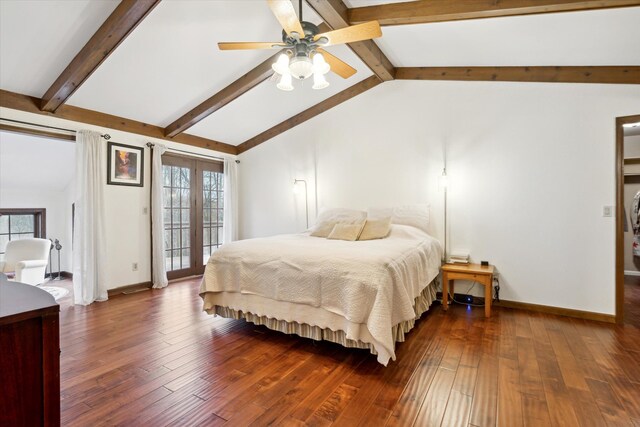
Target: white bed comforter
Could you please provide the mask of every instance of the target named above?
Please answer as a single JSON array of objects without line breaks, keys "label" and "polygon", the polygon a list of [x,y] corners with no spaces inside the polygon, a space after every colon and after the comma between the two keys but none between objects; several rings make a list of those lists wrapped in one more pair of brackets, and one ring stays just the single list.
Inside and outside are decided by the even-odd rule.
[{"label": "white bed comforter", "polygon": [[[203,297],[209,292],[252,294],[274,300],[317,307],[343,317],[353,323],[365,325],[373,339],[373,344],[379,354],[387,354],[395,361],[395,347],[392,336],[392,326],[416,317],[413,307],[414,300],[439,272],[442,249],[438,241],[417,228],[401,225],[392,225],[391,234],[385,239],[352,242],[311,237],[307,234],[293,234],[238,241],[223,245],[209,258],[199,293]],[[295,321],[323,328],[327,325],[318,325],[312,317]],[[270,318],[269,313],[253,313]],[[205,305],[205,311],[213,308]]]}]

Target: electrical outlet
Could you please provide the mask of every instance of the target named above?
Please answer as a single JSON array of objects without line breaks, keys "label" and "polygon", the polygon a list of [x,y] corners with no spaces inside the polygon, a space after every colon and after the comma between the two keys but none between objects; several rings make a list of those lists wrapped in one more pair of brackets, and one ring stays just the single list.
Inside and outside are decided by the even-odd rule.
[{"label": "electrical outlet", "polygon": [[603,217],[612,217],[613,215],[613,206],[603,206]]},{"label": "electrical outlet", "polygon": [[132,271],[138,271],[138,264],[139,263],[136,262],[132,263]]}]

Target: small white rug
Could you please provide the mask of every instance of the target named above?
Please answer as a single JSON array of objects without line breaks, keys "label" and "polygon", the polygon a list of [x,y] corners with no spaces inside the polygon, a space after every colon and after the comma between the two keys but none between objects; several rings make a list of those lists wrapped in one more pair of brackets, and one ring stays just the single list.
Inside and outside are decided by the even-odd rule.
[{"label": "small white rug", "polygon": [[64,288],[59,287],[47,286],[39,286],[39,288],[44,290],[51,294],[54,298],[56,301],[64,297],[69,294],[69,290]]}]

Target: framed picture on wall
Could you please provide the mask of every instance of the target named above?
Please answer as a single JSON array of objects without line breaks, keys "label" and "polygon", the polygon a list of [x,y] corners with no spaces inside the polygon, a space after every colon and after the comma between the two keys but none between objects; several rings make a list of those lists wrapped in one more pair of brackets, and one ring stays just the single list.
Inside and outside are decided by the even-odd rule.
[{"label": "framed picture on wall", "polygon": [[144,163],[144,148],[126,145],[113,142],[108,142],[108,172],[107,183],[111,185],[137,186],[142,187],[143,185],[144,173],[143,169]]}]

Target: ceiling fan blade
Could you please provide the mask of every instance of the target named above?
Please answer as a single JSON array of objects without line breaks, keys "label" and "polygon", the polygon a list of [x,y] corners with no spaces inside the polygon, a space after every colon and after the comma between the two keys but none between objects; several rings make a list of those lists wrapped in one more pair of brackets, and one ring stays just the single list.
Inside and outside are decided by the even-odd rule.
[{"label": "ceiling fan blade", "polygon": [[345,79],[349,78],[357,72],[357,70],[349,65],[345,62],[323,49],[317,49],[317,52],[322,54],[325,60],[330,66],[331,71],[335,73],[341,77]]},{"label": "ceiling fan blade", "polygon": [[268,0],[268,4],[271,10],[287,34],[291,34],[291,32],[296,32],[300,35],[300,39],[304,37],[304,31],[295,11],[294,7],[290,0]]},{"label": "ceiling fan blade", "polygon": [[279,49],[287,46],[279,42],[219,42],[218,46],[220,50],[236,50],[259,49]]},{"label": "ceiling fan blade", "polygon": [[351,26],[316,35],[314,39],[316,41],[323,37],[328,38],[328,42],[322,46],[327,46],[345,43],[348,43],[365,40],[376,38],[382,36],[381,28],[377,21],[371,21],[365,23]]}]

